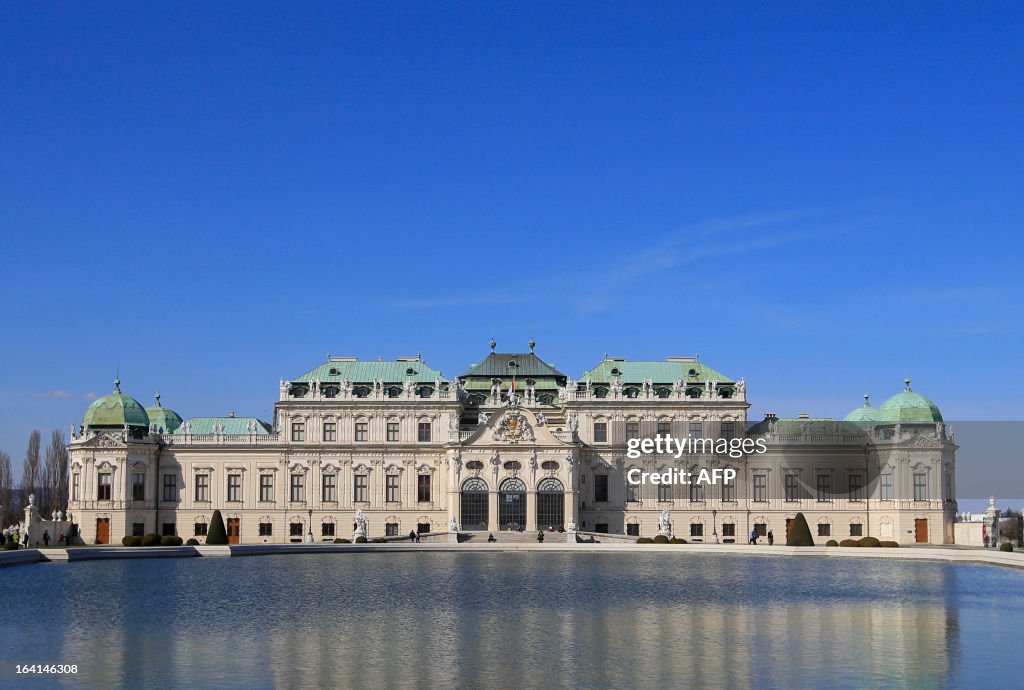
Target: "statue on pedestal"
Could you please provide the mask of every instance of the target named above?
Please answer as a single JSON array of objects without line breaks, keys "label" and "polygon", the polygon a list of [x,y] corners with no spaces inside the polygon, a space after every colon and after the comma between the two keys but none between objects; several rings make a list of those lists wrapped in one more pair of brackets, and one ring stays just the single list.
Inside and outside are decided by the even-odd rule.
[{"label": "statue on pedestal", "polygon": [[363,537],[367,537],[367,526],[368,522],[363,510],[360,508],[356,510],[355,523],[354,538]]},{"label": "statue on pedestal", "polygon": [[670,515],[668,509],[662,509],[659,520],[659,535],[663,535],[667,537],[672,537]]},{"label": "statue on pedestal", "polygon": [[448,524],[448,531],[453,533],[458,532],[458,527],[455,518],[451,517]]}]

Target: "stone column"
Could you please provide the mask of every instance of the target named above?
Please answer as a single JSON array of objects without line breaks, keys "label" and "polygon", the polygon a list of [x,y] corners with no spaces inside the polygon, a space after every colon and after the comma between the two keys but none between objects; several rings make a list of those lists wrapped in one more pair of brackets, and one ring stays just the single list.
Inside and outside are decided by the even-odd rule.
[{"label": "stone column", "polygon": [[494,532],[499,530],[499,496],[497,490],[495,489],[488,492],[488,530]]},{"label": "stone column", "polygon": [[536,490],[531,488],[526,493],[526,519],[525,528],[527,532],[533,532],[538,529],[537,518],[537,494]]}]

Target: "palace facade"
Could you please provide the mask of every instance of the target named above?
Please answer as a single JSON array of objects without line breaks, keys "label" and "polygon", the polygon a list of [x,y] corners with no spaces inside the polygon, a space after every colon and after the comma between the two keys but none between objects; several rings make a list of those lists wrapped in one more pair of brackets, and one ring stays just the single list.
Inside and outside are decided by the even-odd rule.
[{"label": "palace facade", "polygon": [[[693,357],[671,357],[659,362],[607,357],[574,380],[530,352],[498,353],[493,339],[489,355],[450,381],[417,356],[387,361],[334,357],[292,380],[281,380],[273,421],[239,416],[183,418],[159,400],[148,409],[119,389],[93,402],[72,434],[69,512],[85,543],[119,543],[123,536],[153,532],[203,540],[215,508],[222,512],[232,543],[291,542],[351,538],[357,509],[367,517],[369,537],[448,531],[451,524],[464,533],[547,529],[645,536],[658,534],[660,516],[667,510],[674,535],[692,541],[745,541],[752,530],[784,542],[789,519],[803,511],[817,542],[865,535],[901,542],[953,543],[956,446],[936,404],[905,386],[876,409],[866,400],[843,420],[771,415],[751,425],[745,380],[734,380]],[[744,435],[762,440],[768,451],[735,458],[707,453],[626,458],[627,440],[658,436],[732,439]],[[628,485],[625,474],[635,466],[647,472],[669,469],[736,469],[737,481],[730,485]]]}]

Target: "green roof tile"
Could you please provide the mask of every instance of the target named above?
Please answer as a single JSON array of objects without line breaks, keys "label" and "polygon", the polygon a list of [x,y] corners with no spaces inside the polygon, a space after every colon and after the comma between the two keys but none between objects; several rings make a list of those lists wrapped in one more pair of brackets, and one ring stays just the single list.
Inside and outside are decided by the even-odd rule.
[{"label": "green roof tile", "polygon": [[649,378],[655,383],[669,384],[680,378],[686,383],[703,383],[710,380],[729,383],[735,382],[716,370],[698,361],[632,361],[621,359],[606,359],[580,376],[579,381],[585,381],[589,378],[593,383],[602,383],[611,382],[616,375],[612,370],[616,370],[624,383],[640,383]]},{"label": "green roof tile", "polygon": [[[483,361],[470,367],[468,371],[460,375],[460,378],[472,377],[503,378],[511,378],[511,372],[514,367],[516,379],[547,377],[552,377],[564,379],[565,375],[532,353],[499,353],[491,352]],[[509,368],[509,362],[514,362],[517,366]]]},{"label": "green roof tile", "polygon": [[183,434],[185,428],[189,428],[189,433],[197,435],[213,434],[216,425],[222,425],[224,429],[223,434],[237,435],[250,434],[250,422],[255,422],[255,434],[260,435],[269,434],[272,428],[270,424],[253,417],[192,417],[176,430],[175,434]]},{"label": "green roof tile", "polygon": [[331,359],[291,381],[296,382],[306,382],[316,379],[322,382],[347,380],[354,383],[369,383],[378,379],[383,379],[385,383],[401,383],[411,376],[414,381],[420,383],[432,383],[437,379],[445,380],[439,371],[428,366],[420,360],[368,361],[341,359]]}]

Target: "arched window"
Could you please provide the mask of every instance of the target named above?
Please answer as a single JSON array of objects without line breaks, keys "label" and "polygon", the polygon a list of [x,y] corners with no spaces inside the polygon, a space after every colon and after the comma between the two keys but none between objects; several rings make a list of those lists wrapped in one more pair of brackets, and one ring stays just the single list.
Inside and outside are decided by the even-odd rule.
[{"label": "arched window", "polygon": [[461,528],[468,531],[483,530],[488,529],[488,486],[484,480],[477,477],[472,477],[463,482],[460,499],[460,508]]},{"label": "arched window", "polygon": [[555,478],[549,477],[542,480],[537,486],[537,521],[538,529],[545,529],[549,528],[557,530],[562,529],[564,522],[564,487],[561,481]]},{"label": "arched window", "polygon": [[519,478],[508,478],[499,486],[499,528],[504,529],[512,529],[517,530],[524,526],[526,521],[526,484]]}]

